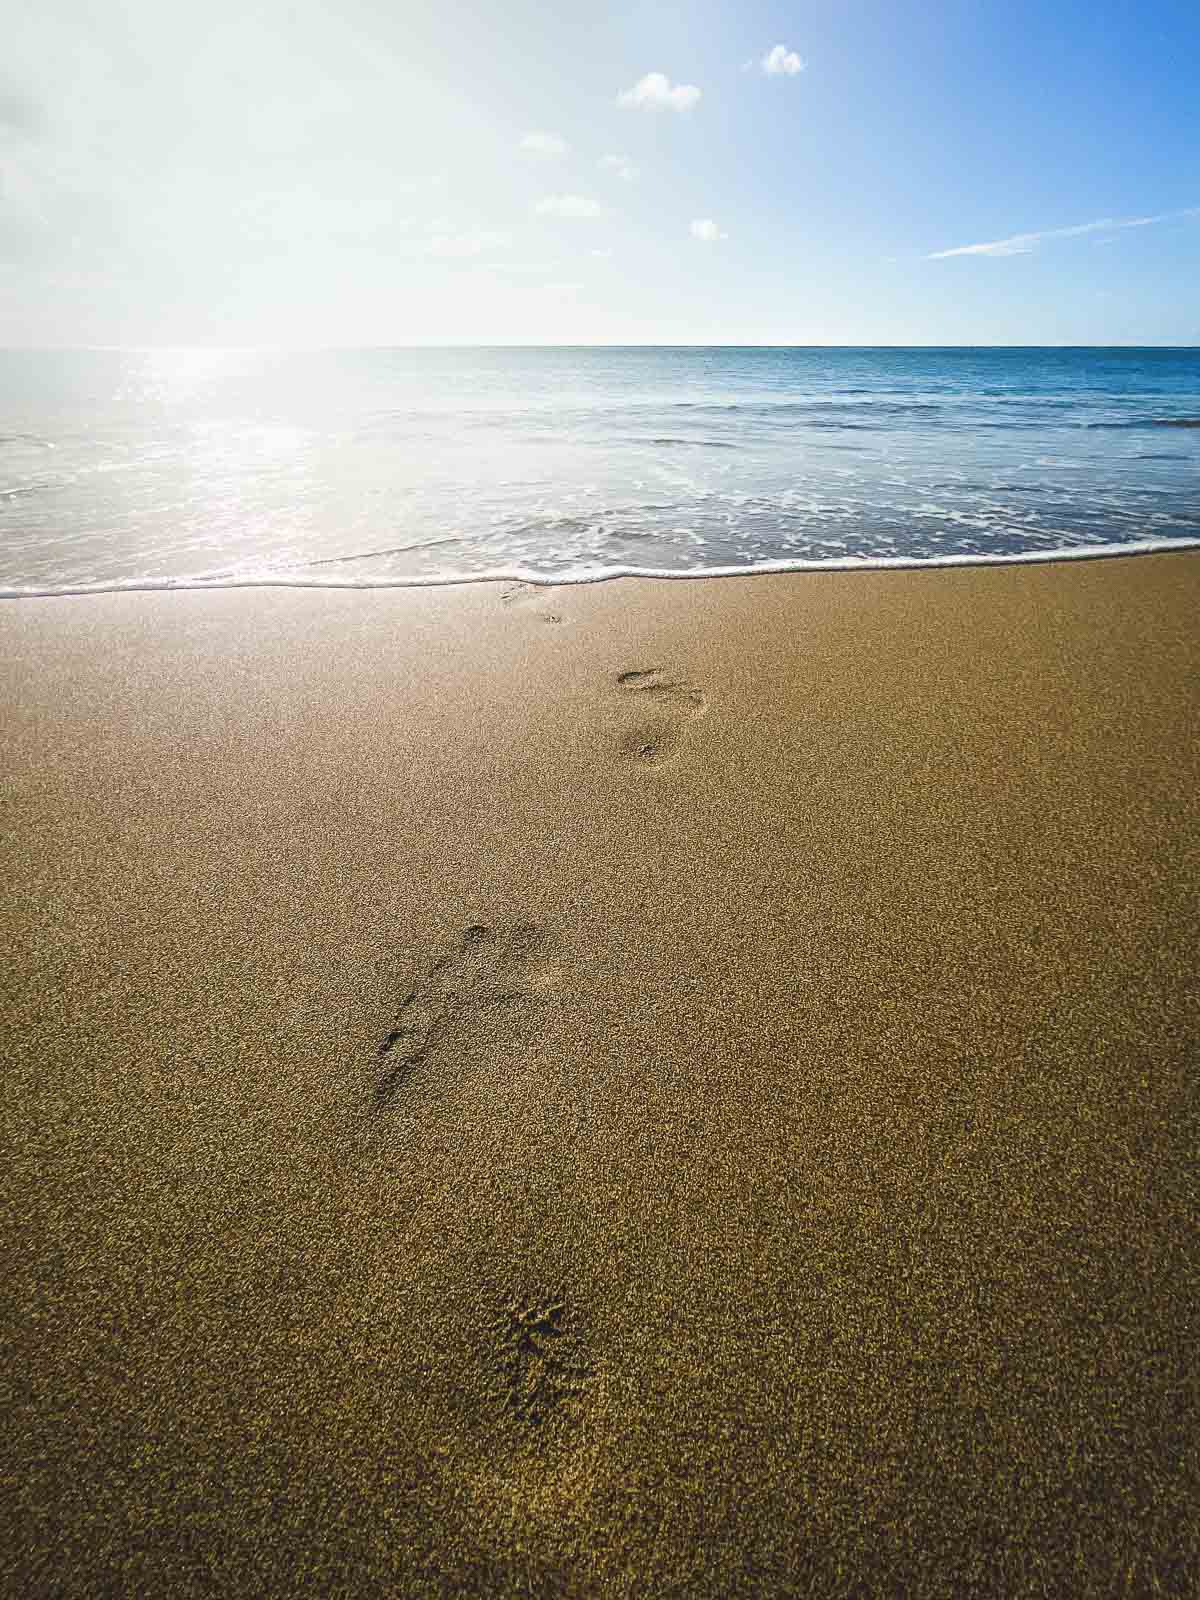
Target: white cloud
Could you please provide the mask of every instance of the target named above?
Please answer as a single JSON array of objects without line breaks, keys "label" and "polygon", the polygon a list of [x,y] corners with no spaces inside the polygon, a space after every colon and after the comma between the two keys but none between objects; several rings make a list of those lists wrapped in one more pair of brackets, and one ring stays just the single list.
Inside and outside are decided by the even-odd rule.
[{"label": "white cloud", "polygon": [[567,218],[590,219],[601,217],[604,213],[604,208],[591,198],[573,194],[547,196],[539,201],[535,208],[537,214]]},{"label": "white cloud", "polygon": [[680,112],[690,111],[701,98],[701,90],[695,85],[672,84],[665,74],[658,72],[651,72],[646,74],[631,88],[620,93],[617,97],[618,104],[628,107],[641,107],[651,109],[668,109]]},{"label": "white cloud", "polygon": [[795,76],[806,69],[806,64],[799,55],[782,44],[777,44],[761,58],[761,69],[768,75],[780,75]]},{"label": "white cloud", "polygon": [[1145,226],[1168,220],[1200,215],[1200,206],[1149,216],[1123,220],[1108,218],[1074,226],[1049,229],[1015,235],[998,240],[962,246],[930,253],[924,259],[935,260],[961,256],[1006,257],[1034,252],[1043,239],[1068,238],[1098,232],[1105,232]]},{"label": "white cloud", "polygon": [[633,182],[640,176],[639,168],[622,156],[612,154],[608,154],[601,157],[598,164],[601,169],[613,172],[617,177],[627,182]]},{"label": "white cloud", "polygon": [[609,259],[613,256],[613,252],[611,248],[594,249],[589,252],[590,256],[595,258],[604,260]]},{"label": "white cloud", "polygon": [[566,154],[569,148],[567,142],[557,134],[541,131],[525,133],[520,142],[520,149],[539,155],[554,157],[560,157]]},{"label": "white cloud", "polygon": [[710,243],[728,239],[728,234],[720,229],[715,221],[711,219],[698,219],[692,221],[690,225],[690,235],[697,240]]}]

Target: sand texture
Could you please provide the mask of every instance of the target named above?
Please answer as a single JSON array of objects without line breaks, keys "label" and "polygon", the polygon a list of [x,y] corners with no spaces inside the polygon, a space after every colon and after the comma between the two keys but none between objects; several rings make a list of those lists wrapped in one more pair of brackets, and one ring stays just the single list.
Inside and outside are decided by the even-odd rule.
[{"label": "sand texture", "polygon": [[3,605],[5,908],[0,1586],[10,1596],[1054,1596],[1190,1596],[1200,1591],[1197,729],[1200,556],[1185,554],[1036,567],[384,592],[254,590],[22,601]]}]

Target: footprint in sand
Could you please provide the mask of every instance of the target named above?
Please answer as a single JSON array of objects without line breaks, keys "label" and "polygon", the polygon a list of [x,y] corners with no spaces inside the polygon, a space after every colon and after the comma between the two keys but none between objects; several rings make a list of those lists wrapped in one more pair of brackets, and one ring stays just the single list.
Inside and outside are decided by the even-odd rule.
[{"label": "footprint in sand", "polygon": [[544,964],[537,959],[546,939],[545,931],[533,925],[494,927],[474,925],[466,929],[452,949],[435,962],[419,985],[403,1001],[391,1030],[378,1047],[377,1056],[383,1067],[373,1095],[377,1108],[391,1106],[409,1078],[446,1042],[452,1031],[481,1014],[515,1009],[545,986]]},{"label": "footprint in sand", "polygon": [[512,1301],[497,1320],[495,1354],[506,1409],[520,1422],[536,1426],[548,1420],[556,1411],[579,1398],[592,1372],[585,1359],[564,1298],[542,1301]]},{"label": "footprint in sand", "polygon": [[521,582],[512,582],[501,591],[501,598],[504,605],[531,614],[547,625],[561,625],[566,619],[555,589],[547,586]]},{"label": "footprint in sand", "polygon": [[625,757],[638,764],[660,766],[668,764],[676,755],[688,723],[704,715],[707,709],[707,699],[698,687],[682,679],[675,678],[663,669],[655,667],[625,671],[616,677],[617,692],[639,698],[637,703],[651,714],[621,738],[620,749]]}]

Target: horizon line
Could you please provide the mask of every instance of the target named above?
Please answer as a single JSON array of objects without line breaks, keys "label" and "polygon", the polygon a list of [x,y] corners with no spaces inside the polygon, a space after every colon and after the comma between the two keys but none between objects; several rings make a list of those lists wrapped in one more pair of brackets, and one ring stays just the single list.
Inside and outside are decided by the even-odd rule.
[{"label": "horizon line", "polygon": [[1200,340],[1182,343],[1163,340],[1150,343],[1134,341],[1077,342],[1073,341],[1028,343],[1015,341],[978,343],[904,342],[663,341],[447,341],[256,345],[187,343],[41,344],[0,345],[2,354],[55,353],[106,353],[205,352],[215,354],[283,354],[415,350],[572,350],[603,349],[684,350],[688,349],[771,350],[1141,350],[1200,351]]}]

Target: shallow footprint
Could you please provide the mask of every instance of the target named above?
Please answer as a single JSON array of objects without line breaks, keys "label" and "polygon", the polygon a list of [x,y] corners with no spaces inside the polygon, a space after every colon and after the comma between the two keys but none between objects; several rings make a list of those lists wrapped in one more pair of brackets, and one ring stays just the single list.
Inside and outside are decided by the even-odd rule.
[{"label": "shallow footprint", "polygon": [[375,1052],[380,1066],[374,1097],[376,1107],[383,1110],[394,1102],[413,1073],[448,1043],[451,1032],[467,1020],[518,1008],[543,987],[540,954],[547,937],[544,930],[530,923],[497,927],[470,925],[401,1003],[393,1026]]},{"label": "shallow footprint", "polygon": [[638,703],[655,713],[629,731],[620,741],[619,750],[628,759],[643,765],[660,766],[668,764],[678,752],[687,723],[706,713],[707,699],[699,688],[683,679],[674,678],[661,667],[628,670],[617,675],[616,684],[619,693],[638,697]]},{"label": "shallow footprint", "polygon": [[633,762],[653,766],[665,765],[675,756],[681,743],[681,736],[678,729],[666,723],[647,723],[639,726],[624,736],[618,745],[622,755]]},{"label": "shallow footprint", "polygon": [[505,606],[529,612],[547,625],[561,625],[566,619],[553,587],[522,582],[512,582],[502,590],[501,599]]},{"label": "shallow footprint", "polygon": [[705,696],[697,687],[681,679],[674,679],[662,668],[633,669],[619,674],[616,681],[622,691],[672,699],[691,708],[694,715],[700,713],[706,706]]},{"label": "shallow footprint", "polygon": [[520,1423],[536,1427],[578,1402],[592,1374],[563,1297],[544,1300],[512,1300],[495,1322],[495,1357],[505,1409]]}]

